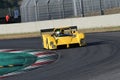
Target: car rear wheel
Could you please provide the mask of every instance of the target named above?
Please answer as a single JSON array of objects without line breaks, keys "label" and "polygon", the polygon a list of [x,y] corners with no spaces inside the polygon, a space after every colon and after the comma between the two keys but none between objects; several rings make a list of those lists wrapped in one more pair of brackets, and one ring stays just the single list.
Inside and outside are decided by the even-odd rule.
[{"label": "car rear wheel", "polygon": [[44,49],[44,42],[42,37],[42,46]]}]

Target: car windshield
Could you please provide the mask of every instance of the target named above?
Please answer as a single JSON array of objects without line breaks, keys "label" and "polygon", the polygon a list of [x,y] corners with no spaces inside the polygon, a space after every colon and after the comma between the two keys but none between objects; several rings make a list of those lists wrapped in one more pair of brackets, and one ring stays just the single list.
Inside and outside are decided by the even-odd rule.
[{"label": "car windshield", "polygon": [[55,31],[55,35],[58,37],[68,36],[72,36],[71,31],[72,30],[66,29],[68,30],[60,29],[56,29]]}]

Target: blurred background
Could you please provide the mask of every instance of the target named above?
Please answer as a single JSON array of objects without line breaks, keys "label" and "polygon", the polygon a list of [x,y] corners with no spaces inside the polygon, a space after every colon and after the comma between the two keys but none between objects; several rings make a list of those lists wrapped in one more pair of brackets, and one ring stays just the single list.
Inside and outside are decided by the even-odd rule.
[{"label": "blurred background", "polygon": [[[0,22],[1,24],[5,24],[6,23],[5,18],[6,15],[8,15],[12,18],[10,18],[10,22],[8,23],[12,23],[21,22],[20,11],[20,6],[23,0],[0,0]],[[15,12],[18,12],[17,13],[18,17],[17,18],[17,22],[16,19],[14,19]],[[17,11],[15,11],[15,10],[16,10]]]},{"label": "blurred background", "polygon": [[9,23],[29,22],[36,21],[48,20],[59,19],[69,18],[84,17],[93,16],[104,15],[120,13],[120,0],[0,0],[0,23],[2,24],[6,23],[5,20],[5,16],[8,15],[10,16],[10,21]]}]

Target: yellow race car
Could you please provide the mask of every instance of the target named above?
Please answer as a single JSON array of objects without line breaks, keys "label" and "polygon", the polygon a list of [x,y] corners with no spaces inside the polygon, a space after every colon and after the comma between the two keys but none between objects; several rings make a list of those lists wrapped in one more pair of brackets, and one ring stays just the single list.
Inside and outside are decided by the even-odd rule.
[{"label": "yellow race car", "polygon": [[74,45],[78,44],[80,46],[85,46],[86,45],[85,38],[85,34],[83,33],[79,33],[77,30],[77,26],[71,26],[69,27],[56,28],[46,29],[42,29],[41,32],[43,44],[43,48],[48,49],[58,49],[59,46],[66,46],[66,48],[68,48],[72,45]]}]

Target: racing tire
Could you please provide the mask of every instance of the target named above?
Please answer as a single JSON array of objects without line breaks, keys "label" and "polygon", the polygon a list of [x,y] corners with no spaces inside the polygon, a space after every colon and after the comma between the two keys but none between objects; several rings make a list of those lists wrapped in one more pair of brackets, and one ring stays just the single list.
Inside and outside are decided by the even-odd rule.
[{"label": "racing tire", "polygon": [[81,39],[80,42],[80,46],[82,46],[82,47],[86,45],[86,43],[84,39]]}]

